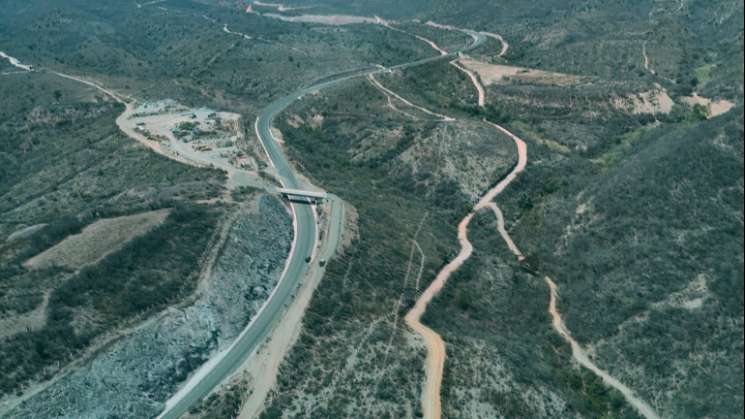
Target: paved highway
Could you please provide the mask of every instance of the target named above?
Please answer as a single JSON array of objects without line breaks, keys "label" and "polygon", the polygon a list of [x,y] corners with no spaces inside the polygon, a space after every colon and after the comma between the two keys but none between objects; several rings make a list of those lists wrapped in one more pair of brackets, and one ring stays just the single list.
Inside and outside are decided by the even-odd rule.
[{"label": "paved highway", "polygon": [[[295,221],[294,250],[291,254],[283,276],[262,309],[231,346],[227,349],[207,367],[207,371],[200,375],[196,383],[183,389],[167,403],[166,408],[158,418],[167,419],[175,419],[180,417],[207,395],[241,366],[266,338],[275,323],[281,318],[284,307],[292,301],[294,291],[305,276],[308,269],[306,258],[312,254],[317,240],[317,230],[313,207],[305,204],[291,203]],[[274,119],[294,102],[306,95],[356,77],[389,71],[382,67],[372,67],[365,69],[349,71],[325,78],[321,81],[274,101],[261,112],[255,123],[255,130],[284,187],[290,189],[303,189],[296,177],[288,161],[270,131]],[[453,58],[459,53],[475,48],[484,42],[485,37],[477,32],[472,43],[461,50],[391,67],[390,70],[404,69]],[[331,212],[331,225],[339,225],[340,212],[335,204],[336,211]],[[334,234],[341,235],[339,228]]]}]

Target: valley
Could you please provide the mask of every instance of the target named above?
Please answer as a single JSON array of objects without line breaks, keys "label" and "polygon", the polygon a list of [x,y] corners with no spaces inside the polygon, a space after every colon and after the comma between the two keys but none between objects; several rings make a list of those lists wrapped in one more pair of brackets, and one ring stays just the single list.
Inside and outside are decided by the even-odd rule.
[{"label": "valley", "polygon": [[255,1],[177,0],[137,3],[71,1],[63,5],[11,0],[0,13],[0,236],[0,417],[317,418],[737,418],[742,412],[743,133],[742,4],[685,0],[671,8],[656,0],[616,3],[575,0],[464,2],[295,0],[285,4]]}]

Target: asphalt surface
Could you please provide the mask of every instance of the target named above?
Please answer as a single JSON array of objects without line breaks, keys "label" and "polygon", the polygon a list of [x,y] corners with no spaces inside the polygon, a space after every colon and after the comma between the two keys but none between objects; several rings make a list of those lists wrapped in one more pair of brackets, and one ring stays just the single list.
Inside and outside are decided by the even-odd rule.
[{"label": "asphalt surface", "polygon": [[[239,368],[260,345],[268,335],[275,323],[281,319],[284,308],[292,302],[294,292],[305,276],[309,267],[306,258],[312,254],[317,239],[317,229],[312,207],[306,204],[292,203],[296,218],[295,250],[290,259],[286,271],[263,309],[208,372],[177,401],[168,407],[158,418],[175,419],[183,415]],[[372,67],[365,69],[349,71],[325,78],[321,81],[274,101],[262,110],[256,122],[256,132],[285,188],[292,189],[303,189],[282,150],[275,140],[270,131],[274,119],[294,102],[306,95],[357,77],[414,67],[442,60],[452,59],[460,53],[473,49],[482,44],[486,38],[479,33],[473,43],[457,51],[453,51],[446,55],[440,55],[394,66],[389,69],[382,67]],[[339,225],[339,219],[342,215],[337,206],[337,211],[332,211],[332,225]],[[341,235],[340,228],[335,234]]]},{"label": "asphalt surface", "polygon": [[[312,207],[307,204],[291,203],[296,219],[295,245],[294,251],[283,276],[265,305],[252,322],[229,348],[223,357],[189,391],[159,417],[166,419],[175,419],[183,415],[236,370],[256,350],[266,337],[271,329],[275,320],[280,318],[286,304],[292,301],[293,293],[305,275],[308,267],[306,260],[313,252],[317,236],[316,225]],[[262,111],[256,123],[257,132],[285,188],[294,189],[302,189],[287,160],[272,136],[270,130],[273,119],[297,98],[293,96],[288,96],[273,103]]]}]

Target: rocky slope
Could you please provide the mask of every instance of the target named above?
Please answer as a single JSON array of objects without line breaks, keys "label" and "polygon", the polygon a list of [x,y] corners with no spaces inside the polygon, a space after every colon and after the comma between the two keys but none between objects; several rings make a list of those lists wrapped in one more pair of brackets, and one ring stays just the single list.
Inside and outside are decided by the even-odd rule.
[{"label": "rocky slope", "polygon": [[227,346],[250,320],[267,297],[282,272],[291,241],[291,221],[286,209],[276,198],[264,196],[255,198],[248,208],[240,209],[235,215],[211,273],[204,281],[196,301],[187,307],[171,308],[133,330],[128,334],[105,349],[91,362],[63,377],[6,415],[15,418],[60,417],[86,417],[95,418],[115,416],[134,417],[153,417],[162,410],[163,403],[189,375],[207,359]]}]

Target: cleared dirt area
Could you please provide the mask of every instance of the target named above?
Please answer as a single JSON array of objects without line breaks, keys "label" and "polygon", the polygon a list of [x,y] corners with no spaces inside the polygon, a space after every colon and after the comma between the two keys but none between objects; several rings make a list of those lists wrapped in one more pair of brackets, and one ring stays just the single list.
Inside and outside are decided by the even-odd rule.
[{"label": "cleared dirt area", "polygon": [[377,18],[369,17],[346,15],[307,15],[289,16],[273,13],[266,13],[261,15],[263,16],[288,22],[301,23],[309,23],[336,26],[340,26],[354,24],[378,24],[382,21]]},{"label": "cleared dirt area", "polygon": [[708,118],[712,118],[728,112],[735,107],[734,103],[730,101],[721,99],[716,101],[699,95],[695,92],[692,96],[684,97],[681,100],[686,104],[690,106],[700,105],[705,107],[708,112]]},{"label": "cleared dirt area", "polygon": [[164,221],[170,213],[170,209],[161,210],[120,217],[99,220],[86,227],[81,233],[69,236],[59,243],[25,262],[24,266],[31,269],[36,269],[57,266],[75,269],[88,264],[95,263],[107,255],[120,249],[129,241],[146,233]]},{"label": "cleared dirt area", "polygon": [[241,126],[240,115],[228,112],[220,112],[207,108],[189,108],[169,99],[152,102],[146,102],[130,108],[117,120],[119,127],[129,136],[136,139],[156,152],[174,160],[199,167],[211,167],[224,170],[229,177],[228,188],[232,189],[239,186],[248,186],[261,189],[265,189],[271,185],[259,175],[261,157],[239,145],[245,144]]},{"label": "cleared dirt area", "polygon": [[505,83],[512,80],[536,84],[564,86],[572,85],[581,82],[581,77],[573,75],[560,73],[550,72],[522,67],[493,64],[484,63],[470,58],[465,57],[460,60],[461,64],[468,69],[476,72],[481,80],[486,86]]},{"label": "cleared dirt area", "polygon": [[666,90],[658,86],[655,90],[644,92],[635,95],[624,97],[616,97],[612,102],[615,108],[635,114],[659,114],[657,113],[667,114],[672,110],[674,103],[672,99],[668,94]]},{"label": "cleared dirt area", "polygon": [[229,171],[241,166],[244,156],[236,149],[236,142],[241,138],[239,116],[231,113],[214,111],[206,108],[188,108],[169,99],[156,102],[144,103],[133,109],[132,114],[121,123],[123,130],[135,132],[169,153],[193,163],[198,166],[214,166]]}]

